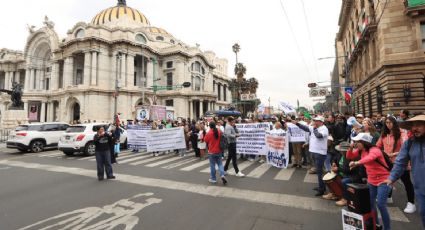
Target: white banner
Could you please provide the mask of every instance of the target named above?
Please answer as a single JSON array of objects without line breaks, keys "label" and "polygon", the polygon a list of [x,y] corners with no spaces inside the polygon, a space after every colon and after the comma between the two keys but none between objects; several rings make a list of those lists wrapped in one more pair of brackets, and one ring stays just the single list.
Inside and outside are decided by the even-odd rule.
[{"label": "white banner", "polygon": [[183,128],[171,128],[167,129],[153,130],[149,131],[147,138],[147,151],[150,152],[161,151],[165,151],[179,149],[185,149],[186,145],[184,136],[184,132]]},{"label": "white banner", "polygon": [[302,142],[304,143],[306,140],[305,136],[305,132],[297,126],[293,124],[288,122],[287,124],[288,130],[289,142],[293,143]]},{"label": "white banner", "polygon": [[148,132],[153,128],[149,125],[128,125],[127,132],[127,138],[128,148],[131,149],[147,149],[146,138],[147,140]]},{"label": "white banner", "polygon": [[252,123],[248,124],[235,124],[240,136],[237,140],[237,153],[240,154],[265,155],[267,155],[265,140],[266,131],[270,130],[270,123]]},{"label": "white banner", "polygon": [[274,131],[267,132],[265,138],[267,153],[267,163],[275,167],[280,168],[287,168],[289,160],[289,147],[288,138],[285,131],[281,130],[277,131],[278,130],[272,130]]},{"label": "white banner", "polygon": [[361,230],[365,229],[364,223],[362,215],[357,214],[352,212],[350,212],[344,209],[342,209],[342,216],[343,230]]}]

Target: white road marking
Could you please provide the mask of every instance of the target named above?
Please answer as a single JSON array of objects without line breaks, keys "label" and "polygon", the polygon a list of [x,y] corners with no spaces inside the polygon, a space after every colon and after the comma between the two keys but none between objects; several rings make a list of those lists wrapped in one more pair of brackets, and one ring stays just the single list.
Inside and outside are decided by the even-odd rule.
[{"label": "white road marking", "polygon": [[55,153],[43,154],[37,156],[42,157],[55,157],[60,156],[64,156],[66,155],[62,152],[57,153],[59,152],[57,152],[53,152]]},{"label": "white road marking", "polygon": [[88,160],[93,159],[96,157],[94,156],[82,156],[78,159],[76,159],[81,161],[84,160]]},{"label": "white road marking", "polygon": [[[151,205],[161,203],[162,199],[152,198],[153,193],[147,193],[145,194],[139,194],[128,199],[122,199],[110,205],[106,205],[102,207],[90,207],[65,213],[40,221],[36,223],[20,229],[20,230],[33,229],[60,229],[64,230],[79,229],[113,229],[118,226],[123,227],[127,230],[133,229],[138,223],[140,218],[135,215],[143,209]],[[142,202],[138,201],[143,198],[146,198]]]},{"label": "white road marking", "polygon": [[307,170],[304,180],[305,183],[318,183],[317,174],[309,174]]},{"label": "white road marking", "polygon": [[[209,160],[203,160],[199,162],[183,168],[179,170],[184,171],[192,171],[192,170],[203,166],[209,164]],[[198,157],[197,160],[199,160]]]},{"label": "white road marking", "polygon": [[164,169],[170,169],[178,167],[182,165],[190,163],[199,160],[195,158],[190,158],[188,159],[187,159],[174,163],[161,167]]},{"label": "white road marking", "polygon": [[[116,174],[117,178],[117,181],[145,186],[153,187],[186,192],[208,196],[222,198],[227,198],[265,204],[270,204],[285,207],[295,208],[314,211],[319,211],[329,213],[340,213],[340,209],[335,207],[334,203],[324,200],[310,197],[306,197],[286,194],[265,192],[256,191],[219,186],[204,184],[197,184],[161,179],[149,178],[124,174]],[[94,179],[97,178],[96,174],[96,170],[90,170],[81,168],[67,167],[52,165],[14,161],[2,160],[0,164],[10,166],[54,172],[64,173],[89,177]],[[390,209],[391,220],[405,222],[410,222],[401,211],[396,211],[396,206],[394,209]]]},{"label": "white road marking", "polygon": [[118,159],[119,164],[122,164],[135,161],[145,159],[151,157],[151,155],[149,154],[145,154],[147,155],[138,156],[128,159],[124,160]]},{"label": "white road marking", "polygon": [[295,170],[295,168],[288,168],[286,169],[281,169],[278,173],[274,178],[276,180],[281,180],[288,181],[291,177],[293,174]]},{"label": "white road marking", "polygon": [[146,165],[146,167],[154,167],[164,164],[175,161],[180,159],[179,157],[173,156],[169,158],[161,161],[156,162]]},{"label": "white road marking", "polygon": [[247,177],[258,178],[260,178],[263,174],[267,173],[265,172],[271,168],[271,165],[267,164],[268,163],[264,163],[262,164],[261,165],[257,167],[248,174],[247,173]]},{"label": "white road marking", "polygon": [[241,171],[247,168],[256,162],[252,161],[252,162],[250,161],[245,161],[240,164],[238,164],[238,169]]},{"label": "white road marking", "polygon": [[147,163],[154,161],[163,159],[169,157],[168,155],[165,155],[161,156],[156,156],[158,157],[151,156],[151,158],[140,161],[135,162],[131,163],[130,164],[130,165],[134,165],[134,166],[142,164]]},{"label": "white road marking", "polygon": [[[199,172],[206,173],[210,173],[210,169],[211,171],[210,167],[208,167],[204,169]],[[216,165],[215,164],[215,169],[218,170],[218,166]],[[223,165],[224,168],[225,161],[222,161]]]}]

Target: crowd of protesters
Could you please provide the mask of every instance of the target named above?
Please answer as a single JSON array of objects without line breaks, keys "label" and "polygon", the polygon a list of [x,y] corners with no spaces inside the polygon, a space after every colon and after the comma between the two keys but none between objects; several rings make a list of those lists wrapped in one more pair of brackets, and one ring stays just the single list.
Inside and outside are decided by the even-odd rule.
[{"label": "crowd of protesters", "polygon": [[[425,165],[424,161],[425,135],[425,115],[411,116],[408,111],[403,110],[398,114],[394,115],[390,114],[385,116],[378,114],[368,117],[362,115],[325,113],[312,116],[308,113],[295,116],[287,116],[271,117],[267,119],[245,119],[229,117],[225,118],[205,118],[198,120],[185,119],[161,121],[137,120],[117,123],[120,127],[111,132],[111,141],[115,146],[112,152],[115,157],[120,148],[115,145],[120,143],[112,140],[119,140],[120,129],[126,129],[128,125],[149,125],[153,129],[162,129],[180,127],[184,130],[186,148],[173,150],[177,155],[184,156],[191,150],[201,160],[208,158],[210,163],[210,183],[217,183],[216,172],[217,166],[221,180],[225,186],[228,182],[226,175],[233,173],[228,171],[231,162],[233,166],[234,173],[238,177],[245,177],[238,167],[238,154],[236,150],[236,140],[240,136],[235,123],[249,123],[268,122],[273,132],[287,131],[289,126],[296,126],[305,131],[305,140],[301,142],[291,142],[289,148],[290,155],[289,160],[290,167],[297,169],[306,168],[310,174],[317,174],[318,187],[314,187],[317,196],[327,200],[334,200],[337,206],[347,206],[347,187],[349,183],[363,183],[369,186],[371,209],[374,210],[378,207],[384,229],[390,229],[390,218],[387,208],[387,204],[392,202],[393,183],[398,179],[402,181],[407,199],[404,213],[415,213],[418,205],[423,224],[425,227]],[[240,155],[240,159],[265,163],[264,157],[252,155]],[[332,178],[338,177],[342,182],[336,185],[340,188],[330,187],[326,188],[328,176]],[[108,177],[113,178],[112,169],[107,168]],[[99,151],[104,151],[99,142]],[[161,153],[155,152],[152,156],[157,156]],[[227,158],[224,166],[221,160]],[[225,139],[226,147],[223,147],[223,139]],[[136,153],[139,149],[131,149]],[[161,154],[168,154],[169,151]]]}]

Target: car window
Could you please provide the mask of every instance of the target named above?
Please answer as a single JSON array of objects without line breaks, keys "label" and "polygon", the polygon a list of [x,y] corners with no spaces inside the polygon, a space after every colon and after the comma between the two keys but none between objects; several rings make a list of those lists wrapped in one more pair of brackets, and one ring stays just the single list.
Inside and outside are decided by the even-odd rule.
[{"label": "car window", "polygon": [[17,127],[16,126],[15,131],[24,131],[28,130],[28,126],[26,125],[21,125]]},{"label": "car window", "polygon": [[29,125],[27,130],[30,131],[40,131],[42,129],[42,125]]},{"label": "car window", "polygon": [[97,132],[102,126],[105,130],[106,132],[108,129],[108,125],[97,125],[93,126],[93,129],[91,129],[95,132]]},{"label": "car window", "polygon": [[66,129],[66,133],[75,133],[84,132],[84,131],[86,127],[84,126],[70,126]]},{"label": "car window", "polygon": [[59,126],[61,125],[57,124],[45,124],[43,127],[43,131],[59,131]]},{"label": "car window", "polygon": [[69,125],[65,124],[60,124],[59,129],[59,130],[64,131],[68,129]]}]

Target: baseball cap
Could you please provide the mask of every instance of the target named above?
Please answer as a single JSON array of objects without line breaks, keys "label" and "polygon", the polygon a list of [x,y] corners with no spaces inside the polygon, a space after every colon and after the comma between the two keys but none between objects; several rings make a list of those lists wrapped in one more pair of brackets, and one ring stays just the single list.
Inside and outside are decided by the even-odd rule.
[{"label": "baseball cap", "polygon": [[313,118],[313,121],[319,121],[324,122],[324,117],[322,116],[317,116]]},{"label": "baseball cap", "polygon": [[356,117],[357,118],[363,118],[365,117],[361,114],[357,114]]},{"label": "baseball cap", "polygon": [[351,139],[354,141],[362,141],[370,143],[372,143],[373,137],[368,133],[359,133],[359,134]]}]

